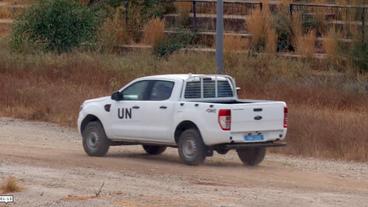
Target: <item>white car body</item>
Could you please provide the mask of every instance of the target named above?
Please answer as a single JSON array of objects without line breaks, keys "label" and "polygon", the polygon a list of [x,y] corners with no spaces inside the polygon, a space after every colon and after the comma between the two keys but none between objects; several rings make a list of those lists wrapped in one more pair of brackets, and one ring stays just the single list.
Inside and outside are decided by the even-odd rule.
[{"label": "white car body", "polygon": [[[181,125],[190,123],[197,128],[206,146],[214,147],[224,145],[233,146],[237,146],[249,144],[260,144],[264,143],[265,147],[275,145],[276,142],[284,140],[287,132],[287,107],[285,102],[277,101],[243,100],[238,99],[235,82],[231,77],[223,75],[193,75],[189,74],[185,75],[161,75],[139,78],[129,83],[118,91],[121,93],[132,85],[141,81],[167,81],[173,83],[173,88],[170,97],[165,100],[130,100],[139,97],[132,95],[126,95],[129,100],[114,100],[109,96],[95,99],[87,100],[82,104],[78,119],[78,130],[82,133],[87,122],[91,120],[96,120],[100,121],[108,138],[114,142],[119,142],[141,144],[154,144],[177,147],[178,139],[178,135]],[[203,88],[201,88],[202,93],[200,98],[185,98],[187,83],[194,80],[200,82],[202,87],[204,87],[203,81],[210,81],[216,89],[216,97],[212,98],[203,98]],[[226,85],[224,81],[228,81],[233,93],[233,97],[218,98],[219,88],[219,81]],[[223,110],[231,114],[231,120],[230,127],[225,130],[221,127],[219,122],[223,123],[223,126],[228,127],[230,119],[219,117],[220,110]]]}]

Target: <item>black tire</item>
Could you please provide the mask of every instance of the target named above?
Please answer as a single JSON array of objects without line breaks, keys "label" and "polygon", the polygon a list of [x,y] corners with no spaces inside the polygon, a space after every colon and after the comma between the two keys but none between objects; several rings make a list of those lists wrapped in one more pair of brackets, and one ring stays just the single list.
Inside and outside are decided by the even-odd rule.
[{"label": "black tire", "polygon": [[165,151],[167,147],[166,146],[150,145],[142,145],[143,148],[147,154],[153,155],[157,155],[161,154]]},{"label": "black tire", "polygon": [[178,149],[179,155],[182,160],[185,164],[192,165],[198,165],[204,162],[204,161],[206,157],[206,147],[204,143],[198,130],[194,129],[188,129],[181,133],[181,134],[179,138]]},{"label": "black tire", "polygon": [[255,166],[259,164],[264,160],[266,153],[266,148],[262,147],[256,147],[256,148],[238,149],[237,152],[240,159],[243,163],[245,165],[251,166]]},{"label": "black tire", "polygon": [[106,155],[109,149],[110,145],[110,141],[106,136],[105,132],[101,123],[97,121],[93,121],[95,122],[89,122],[86,126],[82,133],[83,139],[83,147],[86,153],[90,156],[102,156]]}]

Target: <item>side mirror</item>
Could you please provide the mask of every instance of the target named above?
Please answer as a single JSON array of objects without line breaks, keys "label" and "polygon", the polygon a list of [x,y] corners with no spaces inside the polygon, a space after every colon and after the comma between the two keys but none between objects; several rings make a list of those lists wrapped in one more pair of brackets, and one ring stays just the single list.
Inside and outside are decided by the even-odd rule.
[{"label": "side mirror", "polygon": [[111,95],[111,99],[117,101],[123,100],[123,97],[121,92],[117,91],[115,92]]}]

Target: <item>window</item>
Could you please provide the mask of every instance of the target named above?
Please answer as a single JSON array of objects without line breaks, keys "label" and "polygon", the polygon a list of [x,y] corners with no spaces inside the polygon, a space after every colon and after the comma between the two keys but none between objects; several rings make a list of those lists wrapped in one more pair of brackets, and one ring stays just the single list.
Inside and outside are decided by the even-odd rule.
[{"label": "window", "polygon": [[170,98],[171,96],[174,85],[174,83],[170,81],[155,81],[153,85],[150,97],[150,100],[166,100]]},{"label": "window", "polygon": [[[217,83],[217,97],[216,96],[216,81],[212,79],[208,78],[203,78],[203,98],[219,98],[233,97],[234,96],[233,92],[233,88],[228,80],[218,80]],[[185,91],[184,98],[188,99],[192,99],[201,98],[201,82],[199,81],[190,81],[192,82],[187,82]]]},{"label": "window", "polygon": [[199,81],[190,81],[192,82],[187,82],[184,97],[187,99],[201,98],[201,82]]},{"label": "window", "polygon": [[122,92],[123,100],[146,100],[147,98],[147,86],[149,85],[149,81],[141,81],[134,83],[127,88]]},{"label": "window", "polygon": [[232,97],[234,96],[232,86],[231,86],[229,81],[218,81],[218,97]]}]

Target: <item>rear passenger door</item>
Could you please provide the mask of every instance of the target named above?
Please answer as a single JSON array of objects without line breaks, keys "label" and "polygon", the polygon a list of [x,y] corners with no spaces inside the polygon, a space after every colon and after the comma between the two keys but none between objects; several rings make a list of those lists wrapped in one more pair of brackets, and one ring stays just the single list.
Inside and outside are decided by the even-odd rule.
[{"label": "rear passenger door", "polygon": [[145,113],[145,117],[143,120],[143,124],[142,129],[145,133],[144,137],[150,141],[155,142],[163,142],[167,143],[173,141],[172,135],[170,134],[173,123],[174,117],[174,103],[171,99],[172,92],[174,87],[175,83],[171,81],[161,80],[156,80],[152,85],[151,89],[149,93],[149,99],[144,103]]}]

